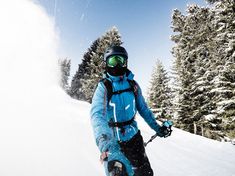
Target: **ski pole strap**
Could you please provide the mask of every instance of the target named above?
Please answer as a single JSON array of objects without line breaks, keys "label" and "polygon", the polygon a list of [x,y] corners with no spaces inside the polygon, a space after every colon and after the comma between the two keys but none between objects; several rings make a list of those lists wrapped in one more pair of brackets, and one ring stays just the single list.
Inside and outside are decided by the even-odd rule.
[{"label": "ski pole strap", "polygon": [[135,117],[135,116],[130,119],[130,120],[122,122],[117,122],[109,121],[108,123],[109,127],[113,127],[112,128],[116,127],[121,128],[125,126],[129,125],[134,121]]}]

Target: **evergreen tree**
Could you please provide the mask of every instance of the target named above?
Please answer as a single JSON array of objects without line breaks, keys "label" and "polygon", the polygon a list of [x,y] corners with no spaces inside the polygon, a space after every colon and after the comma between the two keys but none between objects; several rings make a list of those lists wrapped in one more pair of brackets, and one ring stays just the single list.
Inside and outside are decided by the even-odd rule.
[{"label": "evergreen tree", "polygon": [[176,44],[177,45],[172,48],[172,54],[174,58],[173,62],[172,73],[173,83],[172,90],[174,98],[173,101],[173,107],[174,116],[173,114],[174,119],[178,119],[179,122],[175,124],[178,125],[179,125],[181,113],[180,115],[180,91],[181,89],[183,72],[181,71],[182,67],[183,58],[182,56],[180,47],[177,44],[182,41],[181,40],[182,33],[185,25],[185,18],[186,18],[179,10],[175,9],[172,16],[172,28],[173,30],[176,34],[172,36],[171,35],[171,40],[175,42]]},{"label": "evergreen tree", "polygon": [[[196,5],[190,5],[187,10],[188,14],[184,17],[177,9],[174,13],[173,18],[173,26],[174,32],[179,32],[171,38],[177,44],[173,49],[173,55],[176,59],[174,63],[175,71],[177,75],[178,86],[176,98],[176,104],[174,109],[178,112],[176,113],[177,121],[177,125],[182,128],[190,132],[194,133],[198,133],[202,135],[203,121],[202,117],[210,112],[208,111],[212,105],[206,93],[210,90],[209,81],[206,79],[205,74],[209,74],[208,68],[210,62],[213,57],[210,53],[213,53],[214,48],[213,41],[214,43],[215,32],[213,32],[212,25],[210,21],[214,18],[209,8],[201,8]],[[200,127],[199,130],[197,130],[198,126]]]},{"label": "evergreen tree", "polygon": [[80,100],[86,100],[86,96],[85,93],[82,88],[82,84],[81,80],[84,79],[90,75],[91,75],[91,59],[93,55],[93,53],[95,53],[99,44],[100,39],[98,37],[98,39],[94,41],[88,50],[83,56],[82,63],[78,65],[78,69],[72,79],[71,84],[70,95],[74,98]]},{"label": "evergreen tree", "polygon": [[170,115],[172,114],[171,107],[172,106],[171,103],[170,93],[171,93],[168,83],[169,83],[169,79],[167,75],[167,73],[162,64],[159,60],[158,60],[154,69],[153,68],[152,78],[150,84],[151,84],[150,88],[148,92],[148,101],[150,106],[153,111],[154,112],[158,113],[159,117],[162,118],[170,118],[169,114]]},{"label": "evergreen tree", "polygon": [[176,110],[177,125],[181,128],[207,137],[219,140],[229,135],[235,138],[235,134],[231,132],[235,127],[233,119],[235,115],[234,86],[234,45],[234,10],[234,1],[230,0],[223,0],[223,1],[215,3],[215,5],[209,8],[202,8],[196,5],[188,6],[188,15],[182,15],[180,11],[175,10],[172,19],[173,29],[176,34],[171,38],[176,44],[172,51],[174,58],[175,56],[174,67],[175,79],[177,83],[175,87],[175,96],[176,104],[174,109]]},{"label": "evergreen tree", "polygon": [[234,129],[235,131],[235,124],[234,120],[235,114],[235,92],[234,94],[235,86],[235,81],[234,77],[235,69],[234,62],[235,64],[235,27],[234,23],[235,15],[235,2],[232,0],[224,0],[218,3],[211,9],[215,12],[215,17],[213,21],[212,20],[217,35],[215,39],[217,46],[214,52],[216,60],[213,62],[212,67],[214,71],[214,76],[211,82],[213,84],[213,88],[210,92],[211,99],[216,105],[211,112],[213,118],[206,119],[215,127],[216,135],[214,138],[223,138],[225,135],[231,138],[235,136]]},{"label": "evergreen tree", "polygon": [[205,0],[208,2],[212,4],[216,2],[222,1],[220,0]]},{"label": "evergreen tree", "polygon": [[193,129],[191,125],[193,121],[192,116],[192,97],[189,95],[192,91],[192,84],[194,80],[193,75],[195,71],[195,56],[192,51],[195,45],[193,38],[192,33],[196,31],[196,25],[197,25],[194,21],[195,19],[193,13],[197,10],[197,6],[193,6],[188,9],[190,15],[186,16],[182,15],[178,10],[175,10],[173,16],[173,31],[178,33],[174,36],[172,36],[172,40],[177,44],[173,49],[173,55],[177,58],[175,64],[176,71],[178,75],[178,88],[177,103],[176,107],[177,111],[177,124],[182,128],[188,131],[192,132]]},{"label": "evergreen tree", "polygon": [[89,102],[91,102],[93,94],[98,83],[102,78],[105,70],[105,64],[104,60],[103,55],[106,49],[111,46],[114,45],[118,46],[122,44],[121,37],[116,27],[113,27],[108,31],[101,37],[100,38],[99,45],[98,43],[97,49],[93,54],[92,52],[91,63],[91,70],[90,75],[88,75],[84,78],[81,79],[82,85],[82,91],[83,91],[85,95],[85,99]]},{"label": "evergreen tree", "polygon": [[204,131],[205,133],[204,127],[209,125],[205,122],[203,117],[209,114],[214,105],[214,104],[210,99],[208,93],[212,87],[209,80],[207,79],[207,75],[214,74],[207,68],[209,68],[214,59],[213,55],[215,46],[215,39],[216,33],[213,29],[213,25],[211,22],[214,17],[214,13],[208,8],[201,8],[194,5],[188,8],[191,13],[187,18],[191,16],[195,23],[192,27],[196,28],[191,35],[192,35],[193,47],[190,52],[191,53],[190,57],[194,58],[195,62],[194,63],[194,70],[193,75],[192,89],[190,95],[192,103],[192,108],[191,106],[192,113],[193,127],[193,131],[195,134],[204,135],[205,137]]},{"label": "evergreen tree", "polygon": [[69,89],[68,80],[70,75],[71,61],[72,60],[70,60],[66,58],[67,59],[59,59],[58,63],[59,61],[59,63],[61,74],[60,86],[61,86],[67,93]]},{"label": "evergreen tree", "polygon": [[96,40],[88,50],[88,52],[84,54],[84,57],[82,62],[79,66],[79,68],[72,81],[71,95],[75,98],[78,99],[86,101],[91,102],[94,90],[95,90],[96,86],[99,81],[103,76],[105,65],[103,55],[107,47],[109,47],[113,45],[120,45],[122,44],[121,39],[121,37],[116,27],[113,27],[102,36]]}]

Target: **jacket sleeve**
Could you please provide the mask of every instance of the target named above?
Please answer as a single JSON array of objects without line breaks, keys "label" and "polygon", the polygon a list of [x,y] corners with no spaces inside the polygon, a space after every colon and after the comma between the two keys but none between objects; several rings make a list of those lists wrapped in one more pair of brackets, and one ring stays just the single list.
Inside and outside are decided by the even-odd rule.
[{"label": "jacket sleeve", "polygon": [[138,87],[138,93],[136,103],[137,109],[139,113],[144,119],[151,128],[158,133],[159,131],[160,126],[155,119],[153,112],[150,110],[142,94],[142,93],[141,89],[139,85],[137,85]]},{"label": "jacket sleeve", "polygon": [[100,151],[103,152],[107,151],[110,145],[111,145],[112,137],[112,131],[109,127],[108,125],[108,121],[106,120],[107,106],[107,100],[106,89],[103,84],[103,83],[100,82],[97,87],[93,96],[92,101],[90,114],[91,118],[91,122],[93,129],[94,134],[96,142],[97,145]]}]

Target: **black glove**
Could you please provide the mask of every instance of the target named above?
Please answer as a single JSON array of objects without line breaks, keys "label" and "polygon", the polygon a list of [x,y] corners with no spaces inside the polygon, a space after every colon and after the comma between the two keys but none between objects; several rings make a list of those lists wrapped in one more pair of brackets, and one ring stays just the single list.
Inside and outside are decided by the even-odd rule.
[{"label": "black glove", "polygon": [[171,121],[166,121],[162,123],[164,124],[158,129],[157,135],[160,137],[166,137],[170,136],[172,131],[171,128],[173,124]]}]

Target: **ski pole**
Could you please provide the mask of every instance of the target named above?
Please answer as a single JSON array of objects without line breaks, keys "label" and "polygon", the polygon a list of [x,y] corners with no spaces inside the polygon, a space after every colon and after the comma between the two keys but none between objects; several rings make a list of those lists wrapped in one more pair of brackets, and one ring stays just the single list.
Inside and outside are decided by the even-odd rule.
[{"label": "ski pole", "polygon": [[155,135],[151,136],[151,137],[148,141],[144,143],[144,147],[146,147],[148,143],[152,142],[157,136],[157,132]]},{"label": "ski pole", "polygon": [[[171,135],[172,131],[172,129],[171,128],[173,124],[172,121],[164,121],[162,126],[161,129],[162,127],[162,132],[165,134],[164,137],[167,137]],[[158,135],[157,132],[155,135],[151,136],[151,137],[148,141],[144,143],[145,148],[146,147],[148,143],[152,142]]]}]

